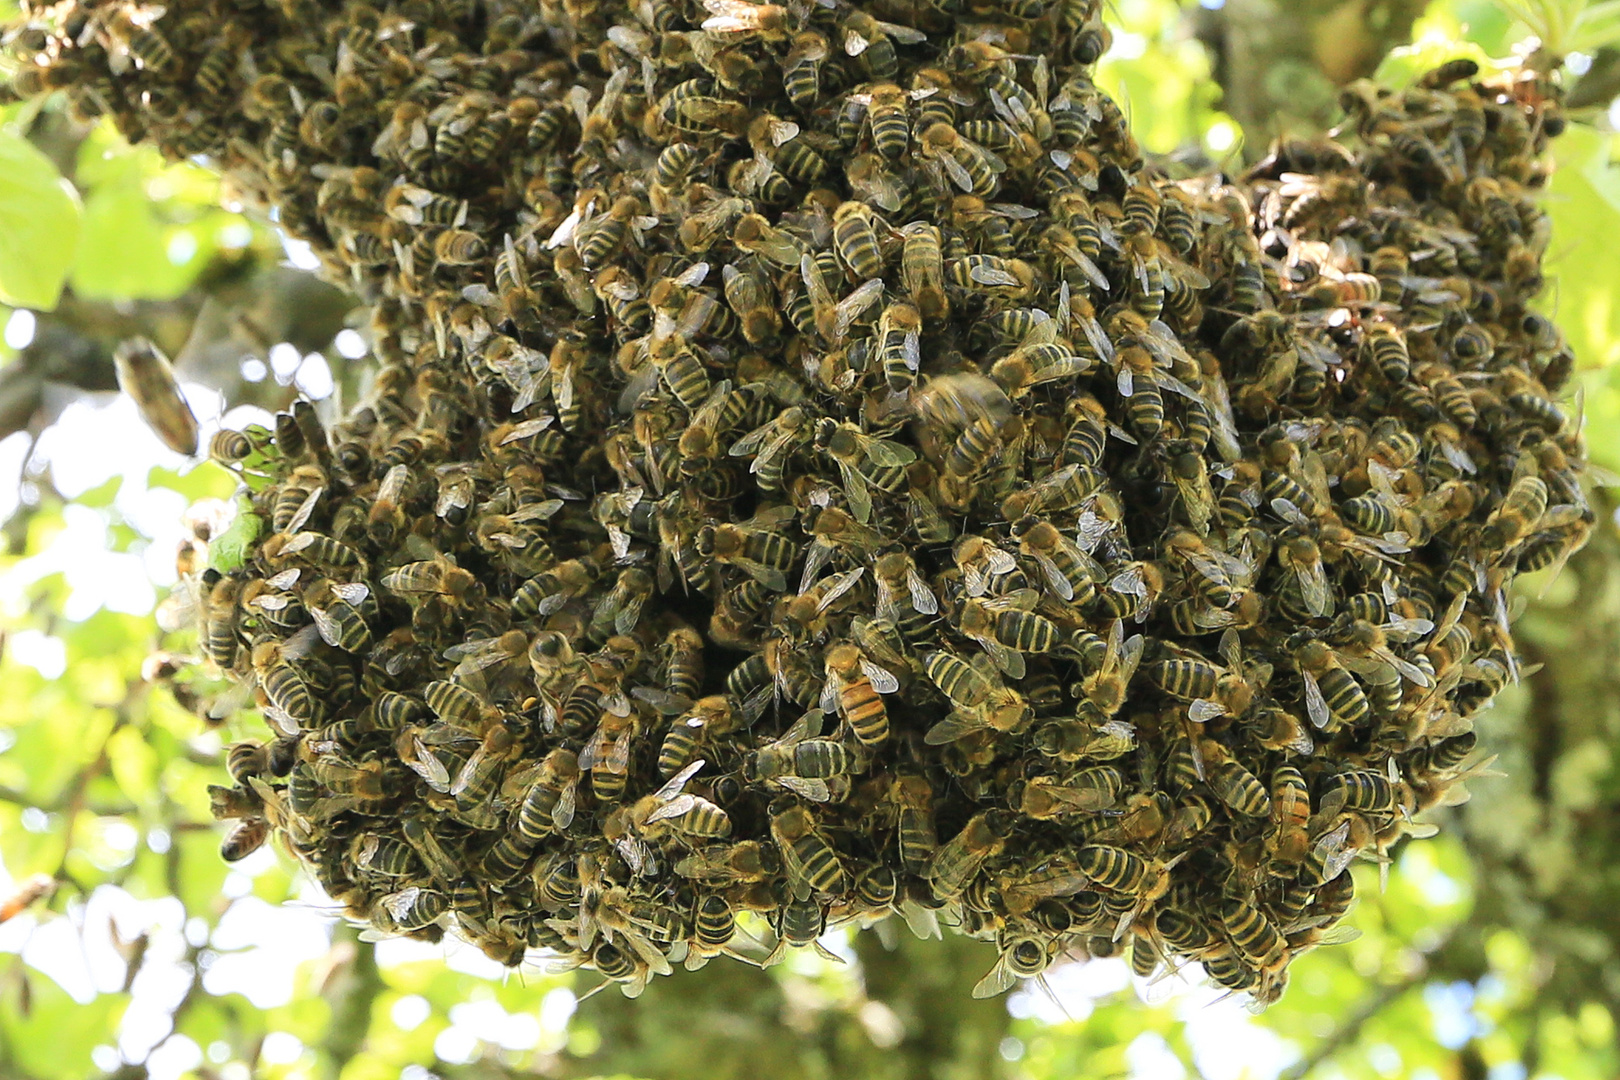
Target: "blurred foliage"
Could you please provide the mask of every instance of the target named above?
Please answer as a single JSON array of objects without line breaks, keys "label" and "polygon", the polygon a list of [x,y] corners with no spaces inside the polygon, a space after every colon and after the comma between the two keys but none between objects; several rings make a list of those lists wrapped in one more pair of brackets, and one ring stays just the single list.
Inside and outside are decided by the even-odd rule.
[{"label": "blurred foliage", "polygon": [[[873,936],[831,942],[848,964],[797,956],[768,974],[720,961],[627,1003],[612,992],[577,1002],[574,976],[530,968],[507,976],[469,949],[358,941],[285,855],[267,850],[232,868],[220,862],[204,786],[222,778],[222,745],[263,729],[251,715],[217,731],[199,720],[195,703],[215,689],[199,674],[171,683],[142,681],[142,665],[157,650],[195,647],[159,634],[141,578],[167,580],[179,509],[192,499],[231,497],[233,478],[209,465],[186,470],[151,446],[114,442],[116,407],[42,414],[43,385],[96,390],[98,348],[139,328],[180,351],[202,334],[188,376],[224,390],[230,403],[284,404],[293,374],[245,382],[242,363],[287,340],[299,354],[329,348],[346,308],[283,267],[273,231],[216,205],[218,186],[204,168],[121,145],[102,128],[75,132],[51,106],[37,114],[0,109],[0,302],[38,310],[32,342],[10,321],[0,378],[0,431],[44,432],[37,455],[0,440],[0,514],[12,509],[0,562],[0,902],[38,874],[57,886],[0,926],[0,1076],[21,1080],[88,1076],[384,1078],[550,1076],[849,1078],[1140,1076],[1579,1080],[1620,1075],[1620,766],[1620,540],[1610,523],[1556,582],[1527,582],[1520,631],[1527,660],[1544,665],[1502,698],[1481,727],[1507,778],[1474,781],[1474,801],[1448,814],[1441,837],[1398,850],[1381,892],[1377,866],[1359,866],[1358,939],[1302,958],[1284,1001],[1257,1018],[1187,976],[1137,988],[1120,960],[1071,965],[1002,1002],[973,1002],[966,991],[994,958],[975,942],[905,943],[891,953]],[[1380,23],[1381,77],[1396,81],[1454,54],[1503,59],[1528,31],[1553,52],[1596,50],[1587,76],[1570,80],[1591,104],[1556,148],[1560,167],[1546,200],[1556,237],[1545,302],[1577,350],[1593,457],[1620,471],[1620,247],[1620,185],[1605,38],[1620,4],[1540,0],[1434,0],[1413,23]],[[1289,0],[1113,0],[1114,45],[1098,79],[1127,105],[1143,145],[1193,167],[1242,168],[1279,130],[1242,114],[1232,81],[1259,77],[1216,48],[1240,14],[1323,11],[1288,30],[1320,45],[1350,12],[1394,11],[1371,0],[1295,7]],[[1293,74],[1324,90],[1368,61],[1348,38],[1342,55]],[[332,357],[352,401],[358,367]]]}]

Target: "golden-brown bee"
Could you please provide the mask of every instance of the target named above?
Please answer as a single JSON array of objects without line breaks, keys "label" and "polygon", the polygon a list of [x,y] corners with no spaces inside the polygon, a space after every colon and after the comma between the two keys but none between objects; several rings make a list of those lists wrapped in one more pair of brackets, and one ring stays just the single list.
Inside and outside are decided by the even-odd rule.
[{"label": "golden-brown bee", "polygon": [[900,444],[866,435],[854,424],[823,418],[815,426],[815,446],[829,457],[837,467],[844,484],[843,492],[856,519],[863,524],[871,521],[872,509],[870,488],[892,493],[898,490],[906,481],[905,466],[916,460],[914,451]]},{"label": "golden-brown bee", "polygon": [[697,554],[724,565],[735,566],[775,592],[787,592],[786,571],[798,560],[799,548],[778,527],[791,524],[798,512],[791,505],[763,510],[747,521],[739,524],[704,525],[695,538]]},{"label": "golden-brown bee", "polygon": [[1049,775],[1038,775],[1025,781],[1014,807],[1026,815],[1041,820],[1050,820],[1074,814],[1095,813],[1112,807],[1121,795],[1125,782],[1124,774],[1114,766],[1096,766],[1060,779]]},{"label": "golden-brown bee", "polygon": [[[1139,664],[1145,648],[1145,640],[1139,633],[1126,640],[1123,635],[1123,619],[1114,619],[1101,658],[1094,664],[1087,662],[1088,671],[1079,685],[1078,697],[1104,721],[1111,719],[1124,705],[1130,682]],[[1089,651],[1080,642],[1083,656]]]},{"label": "golden-brown bee", "polygon": [[878,325],[877,348],[885,380],[892,393],[903,393],[915,383],[921,361],[920,340],[922,318],[917,308],[910,303],[898,302],[887,306],[880,317]]},{"label": "golden-brown bee", "polygon": [[180,454],[195,455],[198,449],[198,428],[196,418],[181,394],[170,360],[145,336],[122,341],[114,351],[114,362],[119,386],[135,403],[143,419],[169,448]]},{"label": "golden-brown bee", "polygon": [[369,598],[370,589],[364,582],[346,583],[320,579],[311,583],[303,592],[303,602],[321,637],[328,645],[358,655],[368,652],[372,642],[372,634],[362,607]]},{"label": "golden-brown bee", "polygon": [[935,898],[943,900],[959,897],[990,859],[1002,854],[1010,831],[1010,816],[1003,811],[988,810],[974,815],[957,835],[939,847],[929,864],[926,875]]},{"label": "golden-brown bee", "polygon": [[1051,651],[1058,644],[1059,634],[1056,624],[1033,610],[1040,596],[1033,590],[1025,589],[988,599],[966,598],[958,612],[958,628],[964,635],[977,641],[1002,671],[1016,679],[1022,679],[1026,673],[1025,652],[1041,653]]},{"label": "golden-brown bee", "polygon": [[834,216],[832,238],[839,258],[858,279],[881,278],[885,261],[879,243],[879,230],[887,231],[887,226],[869,206],[861,202],[850,201],[840,204]]},{"label": "golden-brown bee", "polygon": [[942,235],[938,227],[924,222],[913,222],[902,228],[901,278],[919,314],[926,323],[933,323],[948,318],[950,313],[949,300],[945,290]]},{"label": "golden-brown bee", "polygon": [[1317,728],[1332,732],[1346,725],[1359,726],[1369,719],[1371,707],[1364,690],[1351,674],[1341,664],[1331,648],[1320,640],[1308,638],[1299,642],[1292,650],[1303,684],[1307,716]]},{"label": "golden-brown bee", "polygon": [[220,847],[221,858],[228,862],[240,861],[259,849],[270,836],[270,824],[264,817],[245,817],[236,821],[222,841]]},{"label": "golden-brown bee", "polygon": [[629,811],[633,829],[640,835],[651,840],[667,830],[695,838],[716,839],[730,835],[732,828],[732,821],[723,809],[708,799],[682,790],[685,786],[706,764],[702,758],[690,763],[673,776],[658,790],[635,803]]},{"label": "golden-brown bee", "polygon": [[983,198],[990,198],[999,190],[1000,176],[1007,168],[1006,163],[989,150],[965,138],[950,123],[934,123],[922,131],[919,141],[919,152],[924,164],[938,169],[949,182],[963,192]]},{"label": "golden-brown bee", "polygon": [[971,662],[945,650],[928,653],[924,661],[925,673],[956,707],[954,711],[927,731],[924,742],[930,745],[942,745],[983,732],[1006,733],[1020,731],[1033,717],[1033,710],[1023,697],[1003,684],[994,661],[986,654],[975,654]]},{"label": "golden-brown bee", "polygon": [[894,43],[917,44],[927,40],[927,35],[913,28],[881,21],[864,11],[852,8],[841,14],[838,30],[845,54],[858,59],[868,76],[873,79],[893,79],[898,72],[899,59]]},{"label": "golden-brown bee", "polygon": [[882,745],[887,740],[889,727],[887,712],[881,695],[897,693],[901,686],[894,675],[871,661],[854,643],[840,642],[829,646],[824,654],[828,682],[823,694],[823,707],[833,709],[846,720],[851,732],[862,746],[873,747]]},{"label": "golden-brown bee", "polygon": [[299,726],[313,723],[317,716],[316,702],[308,683],[294,663],[306,656],[318,638],[316,628],[311,625],[285,641],[278,641],[267,636],[255,641],[251,655],[253,669],[271,706],[287,719],[283,724],[283,734],[293,734]]},{"label": "golden-brown bee", "polygon": [[805,898],[815,893],[839,896],[848,890],[850,879],[835,850],[822,834],[810,809],[801,805],[791,805],[771,815],[771,831],[795,897]]},{"label": "golden-brown bee", "polygon": [[759,345],[773,340],[781,330],[781,321],[776,309],[775,297],[769,278],[752,267],[739,268],[729,264],[722,271],[726,301],[738,318],[743,335],[750,344]]}]

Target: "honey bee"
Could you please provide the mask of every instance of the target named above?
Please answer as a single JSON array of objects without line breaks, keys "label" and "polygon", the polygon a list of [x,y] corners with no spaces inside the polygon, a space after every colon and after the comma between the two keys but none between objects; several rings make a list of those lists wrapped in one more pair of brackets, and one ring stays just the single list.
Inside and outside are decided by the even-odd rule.
[{"label": "honey bee", "polygon": [[821,92],[822,72],[831,48],[824,35],[814,29],[803,29],[794,33],[790,40],[790,47],[781,64],[784,91],[793,104],[804,111],[817,105]]},{"label": "honey bee", "polygon": [[824,803],[832,800],[835,787],[829,780],[864,770],[866,759],[863,752],[842,742],[818,737],[824,715],[820,709],[809,711],[791,726],[782,736],[756,751],[745,765],[745,774],[749,779],[778,786],[813,802]]},{"label": "honey bee", "polygon": [[1011,733],[1023,729],[1033,718],[1033,710],[1019,694],[1005,686],[994,661],[986,654],[975,654],[970,662],[952,653],[942,650],[927,654],[923,670],[955,707],[952,713],[929,729],[924,738],[927,745],[942,745],[962,739],[978,732]]},{"label": "honey bee", "polygon": [[719,838],[731,834],[732,821],[725,811],[711,801],[695,794],[682,791],[684,787],[707,763],[701,758],[689,763],[652,794],[638,801],[630,810],[630,817],[637,832],[649,838],[656,837],[662,829],[671,829],[686,837]]},{"label": "honey bee", "polygon": [[1056,625],[1033,610],[1040,596],[1032,590],[1024,589],[990,599],[966,598],[958,613],[958,630],[979,643],[1002,671],[1016,679],[1022,679],[1026,673],[1025,652],[1043,653],[1055,648],[1059,635]]},{"label": "honey bee", "polygon": [[188,456],[196,455],[199,445],[198,426],[193,412],[182,396],[170,361],[155,344],[144,336],[122,341],[114,351],[114,363],[119,386],[134,402],[144,421],[172,451]]},{"label": "honey bee", "polygon": [[913,28],[881,21],[858,9],[850,9],[842,15],[838,29],[844,54],[857,58],[868,76],[875,80],[888,80],[897,76],[899,60],[895,44],[918,44],[927,40],[927,35]]},{"label": "honey bee", "polygon": [[917,308],[908,303],[898,302],[887,306],[879,319],[877,345],[880,361],[888,388],[895,393],[903,393],[915,383],[921,360],[920,345],[922,318]]},{"label": "honey bee", "polygon": [[787,592],[786,571],[797,561],[798,549],[777,527],[791,523],[798,513],[791,505],[763,510],[742,524],[704,525],[696,536],[698,555],[724,565],[735,566],[775,592]]},{"label": "honey bee", "polygon": [[728,264],[722,271],[726,300],[739,319],[743,335],[749,343],[758,345],[774,339],[781,329],[780,318],[776,312],[772,289],[768,278],[758,272]]},{"label": "honey bee", "polygon": [[1026,780],[1013,806],[1027,816],[1042,820],[1050,820],[1075,814],[1094,813],[1112,808],[1123,792],[1125,781],[1123,773],[1114,766],[1095,766],[1061,779],[1048,775],[1039,775]]},{"label": "honey bee", "polygon": [[897,693],[900,689],[899,681],[893,674],[869,660],[857,645],[841,641],[829,646],[825,654],[827,684],[822,696],[822,707],[825,712],[835,712],[844,718],[856,740],[864,747],[882,746],[888,735],[888,716],[881,695]]},{"label": "honey bee", "polygon": [[363,606],[370,597],[370,588],[362,582],[342,583],[320,578],[304,590],[303,602],[323,641],[332,647],[359,654],[367,653],[372,643],[372,636]]},{"label": "honey bee", "polygon": [[811,441],[814,431],[808,413],[798,405],[785,410],[774,419],[735,441],[727,451],[732,457],[751,457],[750,472],[756,475],[759,486],[766,491],[779,490],[788,460],[794,452]]},{"label": "honey bee", "polygon": [[1296,643],[1291,650],[1303,683],[1307,716],[1317,728],[1331,732],[1345,725],[1358,726],[1368,721],[1371,708],[1364,691],[1351,674],[1342,666],[1331,648],[1322,641],[1308,637]]},{"label": "honey bee", "polygon": [[1129,685],[1139,665],[1145,649],[1145,639],[1139,634],[1124,639],[1122,619],[1114,619],[1111,625],[1101,659],[1092,666],[1080,683],[1077,696],[1104,721],[1111,720],[1124,705]]},{"label": "honey bee", "polygon": [[770,821],[772,836],[796,898],[807,899],[813,894],[840,895],[848,891],[850,879],[835,850],[822,834],[810,809],[794,803],[772,813]]},{"label": "honey bee", "polygon": [[955,564],[962,574],[967,593],[971,597],[982,597],[988,594],[1000,595],[1025,586],[1026,582],[1014,556],[993,542],[983,537],[969,535],[959,538],[953,546],[952,555]]},{"label": "honey bee", "polygon": [[835,463],[844,482],[844,492],[856,520],[864,525],[870,521],[872,512],[870,488],[890,493],[897,491],[906,480],[904,467],[915,460],[915,452],[900,444],[868,436],[852,423],[823,418],[815,425],[815,445]]},{"label": "honey bee", "polygon": [[900,552],[891,552],[879,557],[873,564],[873,574],[877,595],[876,616],[892,623],[907,637],[919,636],[939,612],[939,601],[910,557]]},{"label": "honey bee", "polygon": [[1011,816],[1002,811],[988,810],[974,815],[957,835],[939,847],[930,861],[925,875],[936,898],[942,900],[954,899],[962,893],[990,860],[1001,854],[1011,831]]}]

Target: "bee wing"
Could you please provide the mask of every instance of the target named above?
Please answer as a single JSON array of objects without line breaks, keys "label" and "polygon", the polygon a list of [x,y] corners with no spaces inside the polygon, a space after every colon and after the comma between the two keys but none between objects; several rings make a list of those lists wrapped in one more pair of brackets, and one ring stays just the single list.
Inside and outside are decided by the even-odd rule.
[{"label": "bee wing", "polygon": [[869,660],[862,657],[860,664],[861,669],[866,676],[876,692],[883,694],[892,694],[899,691],[899,682],[893,674]]},{"label": "bee wing", "polygon": [[[706,759],[697,758],[679,771],[654,794],[655,799],[661,801],[672,799],[681,792],[685,784],[706,765]],[[648,820],[658,820],[651,816]],[[684,813],[685,809],[675,813]]]},{"label": "bee wing", "polygon": [[284,659],[289,660],[297,660],[308,654],[319,638],[319,633],[316,627],[308,625],[284,641],[281,646],[281,652]]},{"label": "bee wing", "polygon": [[613,741],[610,748],[605,757],[599,764],[606,772],[621,773],[626,771],[633,742],[629,729]]},{"label": "bee wing", "polygon": [[848,571],[832,579],[833,583],[818,605],[818,611],[824,611],[829,607],[839,598],[854,587],[864,573],[864,567]]},{"label": "bee wing", "polygon": [[1027,667],[1023,654],[1006,646],[987,633],[985,636],[976,639],[1002,672],[1015,679],[1025,678]]},{"label": "bee wing", "polygon": [[1326,729],[1331,721],[1331,716],[1320,688],[1313,674],[1302,669],[1301,673],[1308,717],[1318,729]]},{"label": "bee wing", "polygon": [[342,639],[342,628],[330,614],[328,610],[310,605],[307,609],[314,620],[314,624],[322,640],[328,645],[334,647],[339,647]]},{"label": "bee wing", "polygon": [[884,31],[887,35],[904,44],[920,44],[927,40],[926,34],[911,27],[880,21],[875,24]]},{"label": "bee wing", "polygon": [[689,710],[694,702],[683,695],[675,694],[653,687],[634,687],[631,691],[631,695],[650,704],[660,713],[667,716],[678,716]]},{"label": "bee wing", "polygon": [[606,752],[604,748],[606,742],[599,731],[592,739],[580,752],[577,759],[578,767],[582,772],[592,770],[604,761]]},{"label": "bee wing", "polygon": [[824,711],[830,713],[838,709],[841,686],[841,681],[835,674],[829,673],[823,684],[818,703],[819,708]]},{"label": "bee wing", "polygon": [[668,960],[656,946],[638,931],[625,925],[615,932],[625,940],[650,969],[660,975],[670,975],[673,970]]},{"label": "bee wing", "polygon": [[892,587],[881,579],[876,579],[877,602],[876,611],[878,618],[894,623],[898,622],[900,615],[896,600],[896,595]]},{"label": "bee wing", "polygon": [[[1122,680],[1128,682],[1139,665],[1145,649],[1145,638],[1140,634],[1136,634],[1124,641],[1119,651],[1119,659],[1117,665],[1118,672]],[[1116,627],[1120,625],[1120,621],[1116,620]]]},{"label": "bee wing", "polygon": [[449,791],[451,780],[449,773],[442,761],[428,749],[419,736],[412,735],[413,754],[405,763],[423,778],[433,790],[443,793]]},{"label": "bee wing", "polygon": [[1270,500],[1270,507],[1277,516],[1287,522],[1301,528],[1311,529],[1310,519],[1290,500],[1281,497]]},{"label": "bee wing", "polygon": [[944,745],[986,728],[987,724],[977,716],[958,709],[930,728],[923,737],[926,745]]},{"label": "bee wing", "polygon": [[308,521],[325,490],[325,486],[318,486],[312,489],[289,521],[285,530],[286,534],[296,534]]},{"label": "bee wing", "polygon": [[1423,669],[1412,664],[1387,649],[1379,652],[1379,656],[1403,676],[1420,687],[1428,687],[1433,685],[1434,681]]},{"label": "bee wing", "polygon": [[930,615],[936,614],[939,609],[938,600],[914,565],[907,568],[907,588],[912,605],[917,612]]},{"label": "bee wing", "polygon": [[1052,560],[1042,553],[1037,552],[1032,554],[1048,586],[1054,594],[1065,600],[1074,600],[1074,591],[1072,585]]},{"label": "bee wing", "polygon": [[737,567],[774,592],[783,593],[787,592],[787,583],[785,575],[781,570],[750,559],[738,557],[730,560],[731,564]]},{"label": "bee wing", "polygon": [[763,457],[762,448],[768,440],[782,439],[783,433],[778,422],[774,420],[742,436],[733,442],[728,451],[730,456],[741,457],[760,451]]},{"label": "bee wing", "polygon": [[664,820],[684,815],[697,806],[697,796],[690,794],[681,794],[662,804],[646,818],[648,823]]},{"label": "bee wing", "polygon": [[915,452],[908,447],[891,441],[878,439],[863,440],[862,446],[867,458],[878,465],[887,466],[903,466],[911,464],[916,458]]},{"label": "bee wing", "polygon": [[[774,779],[774,783],[808,800],[815,802],[831,802],[831,792],[825,780],[816,778],[806,778],[794,776],[782,776]],[[784,854],[788,848],[784,848]]]},{"label": "bee wing", "polygon": [[899,907],[900,915],[911,931],[919,940],[936,939],[943,937],[935,910],[917,903],[908,897],[902,901]]},{"label": "bee wing", "polygon": [[1204,723],[1228,714],[1226,707],[1218,702],[1207,699],[1197,699],[1190,703],[1187,712],[1188,717],[1195,722]]},{"label": "bee wing", "polygon": [[856,468],[839,459],[837,464],[844,483],[844,492],[848,500],[854,517],[863,524],[867,523],[871,517],[872,508],[870,496],[864,479]]},{"label": "bee wing", "polygon": [[455,778],[449,787],[448,793],[452,795],[460,795],[469,785],[488,756],[488,743],[481,743],[458,772]]},{"label": "bee wing", "polygon": [[742,701],[740,712],[743,720],[743,727],[750,730],[763,714],[774,699],[774,688],[770,683],[758,688]]},{"label": "bee wing", "polygon": [[1122,364],[1116,372],[1116,387],[1120,395],[1127,398],[1131,397],[1134,392],[1134,374],[1129,367]]},{"label": "bee wing", "polygon": [[981,999],[994,997],[1012,988],[1018,980],[1008,965],[1006,955],[1001,955],[990,970],[973,988],[972,995],[975,999]]},{"label": "bee wing", "polygon": [[944,153],[935,158],[931,158],[928,163],[942,167],[951,182],[963,191],[971,193],[973,189],[973,180],[971,174],[952,156],[948,153]]},{"label": "bee wing", "polygon": [[1296,574],[1300,584],[1302,596],[1310,613],[1317,617],[1325,617],[1331,612],[1333,605],[1332,592],[1327,580],[1324,566],[1319,562],[1307,565],[1296,564]]},{"label": "bee wing", "polygon": [[841,301],[837,302],[833,309],[834,316],[833,331],[835,338],[842,340],[856,319],[880,299],[883,291],[883,281],[879,278],[873,278],[866,281]]},{"label": "bee wing", "polygon": [[551,815],[553,823],[559,831],[564,831],[570,827],[575,817],[577,806],[577,783],[571,780],[562,790]]},{"label": "bee wing", "polygon": [[862,35],[853,29],[845,28],[843,47],[846,54],[852,57],[857,57],[863,54],[870,46],[871,42]]}]

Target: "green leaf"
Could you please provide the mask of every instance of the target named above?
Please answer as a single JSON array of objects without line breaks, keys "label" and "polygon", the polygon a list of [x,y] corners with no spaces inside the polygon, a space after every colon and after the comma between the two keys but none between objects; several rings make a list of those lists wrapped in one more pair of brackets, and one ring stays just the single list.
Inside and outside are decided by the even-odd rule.
[{"label": "green leaf", "polygon": [[82,244],[71,276],[75,292],[90,298],[117,299],[171,299],[183,293],[193,276],[186,266],[176,264],[168,255],[168,234],[153,214],[153,206],[137,185],[101,186],[92,192],[85,203]]},{"label": "green leaf", "polygon": [[263,519],[253,512],[251,500],[240,496],[237,501],[237,513],[228,529],[209,545],[210,565],[224,574],[241,565],[246,559],[248,550],[261,533],[264,525]]},{"label": "green leaf", "polygon": [[162,488],[178,492],[193,501],[209,498],[227,499],[239,485],[238,477],[215,462],[206,461],[184,473],[156,466],[148,472],[147,487],[152,488]]},{"label": "green leaf", "polygon": [[0,302],[42,310],[54,309],[77,249],[80,230],[80,207],[76,193],[60,176],[51,160],[18,135],[0,130]]},{"label": "green leaf", "polygon": [[[85,1004],[78,1003],[49,977],[18,962],[0,989],[0,1031],[17,1074],[44,1080],[55,1078],[74,1080],[96,1073],[89,1054],[95,1045],[115,1043],[118,1024],[129,998],[124,994],[102,994]],[[21,1007],[26,998],[27,1011]]]}]

